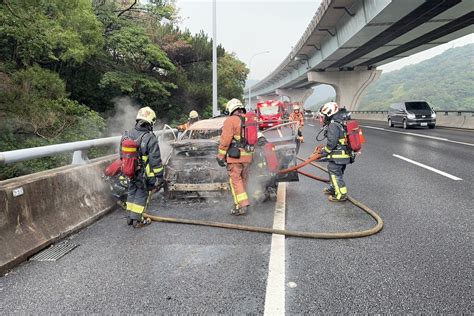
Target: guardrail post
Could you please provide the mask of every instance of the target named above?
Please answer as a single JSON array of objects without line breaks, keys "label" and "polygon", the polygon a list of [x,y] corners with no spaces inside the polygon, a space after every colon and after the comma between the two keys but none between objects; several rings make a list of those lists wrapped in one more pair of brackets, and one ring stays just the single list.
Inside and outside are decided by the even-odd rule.
[{"label": "guardrail post", "polygon": [[78,150],[73,152],[72,165],[80,165],[87,164],[89,163],[89,159],[87,155],[87,150]]}]

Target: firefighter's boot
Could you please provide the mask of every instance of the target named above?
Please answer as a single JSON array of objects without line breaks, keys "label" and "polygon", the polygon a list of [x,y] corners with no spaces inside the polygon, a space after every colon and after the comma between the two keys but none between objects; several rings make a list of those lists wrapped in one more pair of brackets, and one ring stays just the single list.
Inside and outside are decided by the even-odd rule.
[{"label": "firefighter's boot", "polygon": [[334,202],[344,202],[348,200],[347,195],[342,195],[339,199],[335,196],[333,195],[329,195],[328,198],[329,201]]},{"label": "firefighter's boot", "polygon": [[327,187],[329,188],[324,188],[323,191],[323,193],[327,195],[331,195],[334,196],[335,194],[334,188],[333,190],[331,187]]},{"label": "firefighter's boot", "polygon": [[249,206],[244,206],[240,208],[239,211],[239,215],[245,215],[247,213]]},{"label": "firefighter's boot", "polygon": [[143,218],[140,220],[134,220],[132,225],[133,225],[134,228],[141,228],[150,224],[151,223],[151,219],[149,218]]},{"label": "firefighter's boot", "polygon": [[247,213],[248,209],[248,206],[238,207],[237,206],[231,210],[231,214],[235,216],[243,215]]}]

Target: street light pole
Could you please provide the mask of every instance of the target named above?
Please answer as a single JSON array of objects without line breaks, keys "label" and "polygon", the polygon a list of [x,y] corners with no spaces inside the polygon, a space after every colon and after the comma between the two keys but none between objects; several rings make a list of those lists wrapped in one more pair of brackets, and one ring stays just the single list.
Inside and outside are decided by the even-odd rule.
[{"label": "street light pole", "polygon": [[[249,75],[250,77],[251,67],[252,61],[255,56],[268,53],[271,51],[262,51],[264,52],[255,53],[255,54],[251,56],[249,63]],[[249,110],[251,106],[251,84],[249,84],[249,89],[248,104]]]},{"label": "street light pole", "polygon": [[216,0],[213,0],[213,41],[212,54],[213,58],[212,67],[212,83],[213,87],[212,91],[213,97],[212,110],[213,116],[217,116],[218,114],[217,101],[217,47],[216,24]]}]

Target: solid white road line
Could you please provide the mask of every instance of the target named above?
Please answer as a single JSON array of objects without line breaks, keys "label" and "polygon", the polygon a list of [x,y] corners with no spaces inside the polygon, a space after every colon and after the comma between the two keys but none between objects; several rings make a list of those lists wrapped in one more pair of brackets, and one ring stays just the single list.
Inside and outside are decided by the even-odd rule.
[{"label": "solid white road line", "polygon": [[361,125],[362,127],[371,129],[380,130],[388,132],[402,134],[419,137],[437,140],[453,143],[465,145],[470,146],[474,146],[474,144],[472,143],[468,143],[450,140],[446,138],[442,138],[438,137],[425,135],[414,133],[408,132],[404,132],[396,131],[378,127],[369,126],[365,125]]},{"label": "solid white road line", "polygon": [[[269,268],[266,291],[264,311],[264,315],[271,316],[285,315],[285,235],[272,234],[272,239],[270,255]],[[277,196],[277,200],[274,217],[273,228],[276,229],[285,229],[285,218],[286,196],[286,183],[280,182],[278,185]]]},{"label": "solid white road line", "polygon": [[459,181],[462,180],[462,179],[447,173],[434,168],[423,164],[412,160],[402,156],[395,154],[392,155],[395,157],[401,159],[416,165],[434,172],[449,178],[453,180]]}]

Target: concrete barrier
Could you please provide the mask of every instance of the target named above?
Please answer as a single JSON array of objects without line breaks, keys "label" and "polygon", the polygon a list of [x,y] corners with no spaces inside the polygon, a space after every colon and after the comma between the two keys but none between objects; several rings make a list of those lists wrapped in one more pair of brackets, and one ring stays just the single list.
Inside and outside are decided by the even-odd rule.
[{"label": "concrete barrier", "polygon": [[460,128],[464,125],[465,116],[451,116],[439,115],[436,120],[438,121],[436,122],[438,126],[449,127],[456,128]]},{"label": "concrete barrier", "polygon": [[462,126],[462,128],[469,129],[474,129],[474,116],[466,116],[464,122]]},{"label": "concrete barrier", "polygon": [[[474,129],[474,116],[454,116],[438,115],[436,125],[442,127],[446,127],[468,129]],[[367,120],[382,121],[387,122],[387,114],[365,113],[352,113],[352,118],[362,120]]]},{"label": "concrete barrier", "polygon": [[57,240],[84,227],[103,215],[114,207],[114,202],[110,194],[110,190],[101,178],[103,167],[115,158],[111,156],[93,160],[90,164],[79,166],[68,166],[7,180],[0,182],[0,275],[3,275],[6,271]]}]

